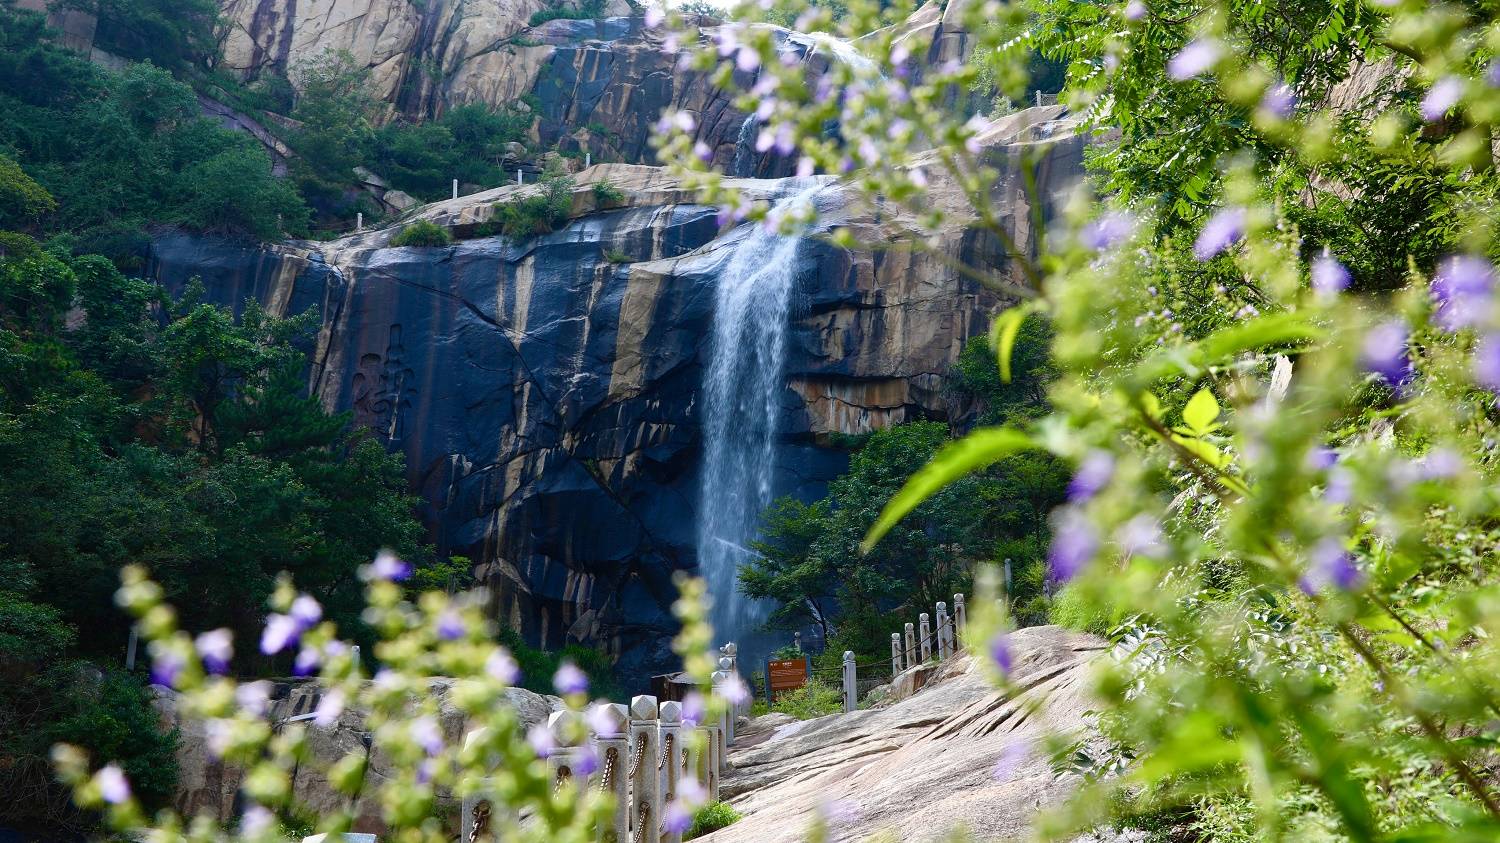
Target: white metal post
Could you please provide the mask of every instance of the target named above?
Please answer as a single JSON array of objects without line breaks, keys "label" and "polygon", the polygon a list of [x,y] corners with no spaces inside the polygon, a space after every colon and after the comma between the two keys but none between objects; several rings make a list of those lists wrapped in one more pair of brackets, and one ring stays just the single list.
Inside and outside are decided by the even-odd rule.
[{"label": "white metal post", "polygon": [[857,688],[856,679],[856,669],[854,652],[845,650],[843,657],[843,679],[844,701],[843,709],[845,713],[854,711],[857,707],[856,692]]}]

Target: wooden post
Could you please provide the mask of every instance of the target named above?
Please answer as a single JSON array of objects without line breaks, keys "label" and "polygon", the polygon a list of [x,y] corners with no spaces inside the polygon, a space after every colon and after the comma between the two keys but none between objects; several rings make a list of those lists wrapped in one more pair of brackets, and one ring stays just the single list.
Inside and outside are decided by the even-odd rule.
[{"label": "wooden post", "polygon": [[630,738],[631,744],[629,787],[631,795],[630,823],[633,843],[659,843],[663,802],[662,798],[660,769],[661,747],[658,718],[659,709],[657,697],[639,694],[633,698],[631,704]]},{"label": "wooden post", "polygon": [[955,649],[962,646],[962,636],[966,630],[966,611],[965,596],[961,593],[954,594],[954,607]]},{"label": "wooden post", "polygon": [[628,712],[623,704],[601,703],[602,715],[594,719],[608,726],[596,734],[598,755],[598,776],[604,790],[611,793],[615,799],[610,826],[617,841],[629,840],[630,801],[629,794],[629,765]]},{"label": "wooden post", "polygon": [[854,711],[857,706],[857,684],[856,669],[854,652],[845,650],[843,657],[843,690],[844,702],[843,709],[845,713]]},{"label": "wooden post", "polygon": [[456,178],[452,180],[452,199],[456,199],[459,198],[459,182]]},{"label": "wooden post", "polygon": [[905,663],[908,670],[916,664],[916,655],[917,653],[914,626],[911,622],[907,622],[904,627]]},{"label": "wooden post", "polygon": [[951,630],[946,603],[941,601],[936,604],[937,644],[939,659],[946,660],[950,654],[949,637]]},{"label": "wooden post", "polygon": [[891,633],[891,649],[892,673],[893,681],[902,671],[902,645],[900,633]]},{"label": "wooden post", "polygon": [[920,636],[919,640],[921,661],[925,663],[930,660],[932,652],[932,644],[929,617],[927,613],[921,613],[919,616],[919,630]]},{"label": "wooden post", "polygon": [[[660,789],[663,805],[676,799],[686,760],[683,737],[681,733],[680,702],[667,700],[659,705],[659,733],[662,744],[662,753],[658,765],[660,777]],[[682,843],[680,834],[662,833],[660,843]],[[653,824],[660,825],[659,818]]]}]

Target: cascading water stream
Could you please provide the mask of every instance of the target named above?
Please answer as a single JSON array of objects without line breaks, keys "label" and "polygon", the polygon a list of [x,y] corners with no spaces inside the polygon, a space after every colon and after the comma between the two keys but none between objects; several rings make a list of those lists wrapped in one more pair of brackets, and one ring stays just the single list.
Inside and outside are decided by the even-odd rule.
[{"label": "cascading water stream", "polygon": [[[765,611],[738,591],[738,566],[753,554],[747,547],[756,535],[760,514],[772,502],[791,299],[801,238],[781,235],[757,226],[738,245],[721,274],[717,286],[709,364],[705,374],[702,394],[705,446],[697,542],[698,561],[714,601],[711,617],[719,640],[739,640],[759,627]],[[811,202],[821,183],[777,201],[773,214]]]}]

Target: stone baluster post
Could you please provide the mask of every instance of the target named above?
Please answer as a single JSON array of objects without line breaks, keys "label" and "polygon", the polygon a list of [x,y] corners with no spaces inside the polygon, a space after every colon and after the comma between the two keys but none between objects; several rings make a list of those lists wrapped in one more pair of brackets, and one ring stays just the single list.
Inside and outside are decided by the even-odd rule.
[{"label": "stone baluster post", "polygon": [[966,622],[967,624],[965,597],[962,593],[956,593],[954,597],[954,609],[955,649],[963,645],[962,637],[966,630]]},{"label": "stone baluster post", "polygon": [[927,613],[921,613],[919,616],[919,627],[920,637],[919,639],[921,660],[924,664],[930,660],[932,652],[932,644],[929,617]]},{"label": "stone baluster post", "polygon": [[794,634],[794,640],[793,645],[797,652],[802,652],[801,637],[800,631],[796,631]]},{"label": "stone baluster post", "polygon": [[[733,671],[733,657],[723,656],[719,660],[719,671],[714,675],[723,674],[718,687],[722,698],[727,691],[724,690],[735,675]],[[725,718],[725,725],[724,742],[726,747],[735,741],[735,723],[739,706],[735,703],[728,706]]]},{"label": "stone baluster post", "polygon": [[356,228],[355,226],[356,233],[362,232],[364,229],[364,217],[362,212],[357,212],[356,217]]},{"label": "stone baluster post", "polygon": [[907,669],[909,669],[916,664],[916,655],[917,655],[914,625],[909,622],[904,625],[905,664]]},{"label": "stone baluster post", "polygon": [[845,650],[843,657],[843,692],[844,700],[843,709],[845,713],[854,711],[857,706],[857,679],[854,652]]},{"label": "stone baluster post", "polygon": [[630,728],[631,754],[629,782],[632,803],[630,811],[631,843],[659,843],[662,812],[661,767],[662,752],[658,719],[659,707],[655,696],[639,695],[632,698]]},{"label": "stone baluster post", "polygon": [[[459,843],[479,843],[499,838],[517,826],[518,819],[513,815],[497,814],[493,797],[494,779],[486,777],[482,781],[482,789],[463,797],[461,804],[461,835]],[[463,744],[466,751],[478,743],[482,743],[490,739],[490,730],[486,727],[481,727],[465,733]],[[491,750],[485,754],[484,767],[487,772],[493,771],[504,761],[499,752]]]},{"label": "stone baluster post", "polygon": [[630,798],[629,793],[629,765],[628,710],[623,704],[600,703],[600,713],[591,719],[598,730],[596,734],[598,770],[597,776],[601,789],[613,795],[615,803],[609,827],[613,829],[616,841],[629,841]]},{"label": "stone baluster post", "polygon": [[[743,680],[738,671],[737,645],[732,641],[725,644],[723,648],[724,654],[729,658],[730,662],[728,669],[730,674]],[[733,714],[737,716],[745,713],[749,700],[736,704]]]},{"label": "stone baluster post", "polygon": [[719,778],[717,774],[719,769],[718,748],[719,744],[716,726],[703,726],[695,729],[702,744],[701,750],[693,750],[691,766],[695,769],[698,781],[704,786],[707,801],[717,801],[719,792]]},{"label": "stone baluster post", "polygon": [[949,637],[951,630],[946,603],[941,601],[936,604],[937,647],[940,660],[946,660],[950,654]]},{"label": "stone baluster post", "polygon": [[459,196],[459,180],[455,178],[452,181],[452,199],[457,199]]},{"label": "stone baluster post", "polygon": [[902,672],[902,645],[900,633],[892,633],[891,638],[891,647],[892,675],[893,679]]},{"label": "stone baluster post", "polygon": [[[657,761],[660,777],[660,789],[663,805],[677,798],[679,786],[685,765],[686,756],[681,726],[681,704],[676,701],[666,701],[659,705],[659,735],[662,743],[661,758]],[[680,834],[662,833],[660,843],[681,843]],[[661,824],[659,817],[655,824]]]},{"label": "stone baluster post", "polygon": [[591,167],[591,152],[586,152],[585,169]]},{"label": "stone baluster post", "polygon": [[[580,744],[586,735],[586,726],[580,713],[575,711],[565,710],[551,713],[548,720],[548,728],[554,740],[555,746],[547,757],[547,765],[554,788],[565,780],[574,778],[578,760],[580,755]],[[585,786],[587,782],[577,782],[578,786]]]}]

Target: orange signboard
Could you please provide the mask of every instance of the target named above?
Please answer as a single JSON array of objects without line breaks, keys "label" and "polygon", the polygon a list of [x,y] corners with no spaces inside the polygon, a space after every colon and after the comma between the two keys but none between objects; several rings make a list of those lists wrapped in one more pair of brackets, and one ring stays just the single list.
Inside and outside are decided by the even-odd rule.
[{"label": "orange signboard", "polygon": [[805,658],[782,660],[772,660],[768,662],[769,691],[773,698],[778,691],[793,690],[804,686],[807,681],[808,664]]}]

